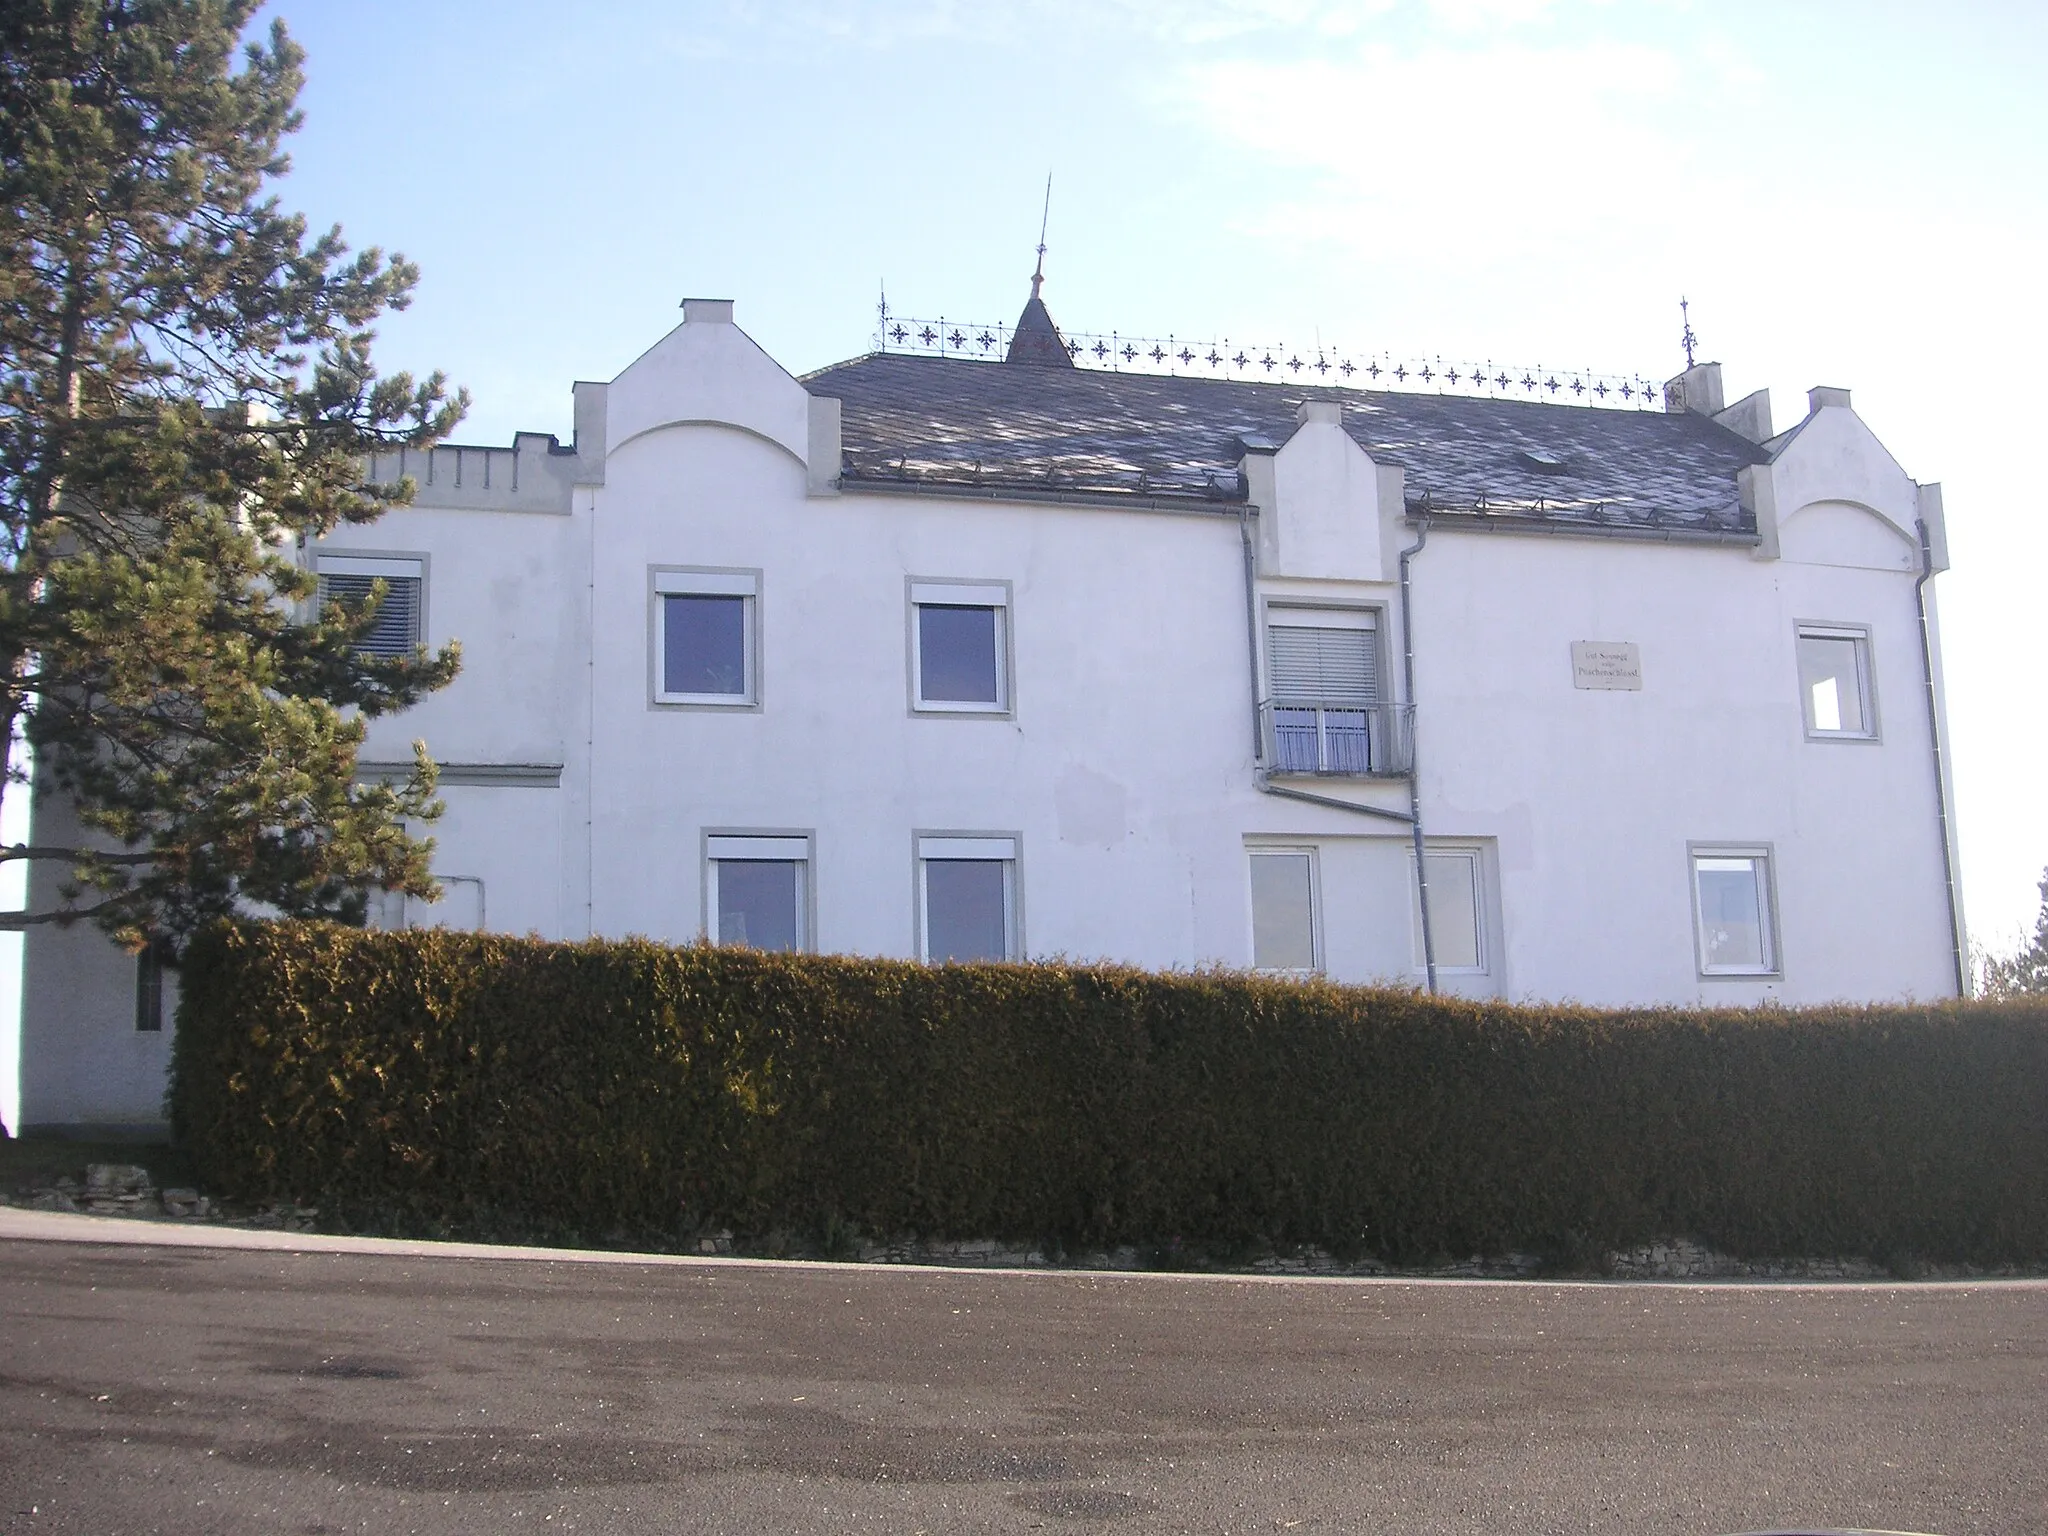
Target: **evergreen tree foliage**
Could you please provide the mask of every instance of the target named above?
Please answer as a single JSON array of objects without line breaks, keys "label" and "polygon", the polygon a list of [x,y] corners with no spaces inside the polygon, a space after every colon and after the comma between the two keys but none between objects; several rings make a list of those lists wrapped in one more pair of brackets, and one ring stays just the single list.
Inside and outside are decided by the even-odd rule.
[{"label": "evergreen tree foliage", "polygon": [[1979,994],[1994,1000],[2048,994],[2048,870],[2037,886],[2043,899],[2032,940],[2013,956],[1984,958]]},{"label": "evergreen tree foliage", "polygon": [[356,651],[385,592],[315,610],[317,582],[302,562],[306,542],[410,499],[410,482],[365,483],[372,450],[429,445],[453,427],[468,401],[433,377],[378,376],[369,359],[375,319],[407,304],[418,273],[402,256],[350,251],[336,227],[314,239],[269,189],[290,167],[280,143],[298,127],[302,53],[277,22],[260,42],[241,42],[262,0],[3,0],[0,12],[0,548],[0,741],[17,728],[33,749],[38,798],[69,797],[84,835],[0,848],[0,860],[54,861],[64,872],[58,901],[13,923],[93,921],[127,944],[176,940],[210,917],[250,907],[359,920],[370,889],[432,895],[431,845],[405,828],[438,815],[432,762],[417,743],[411,778],[395,785],[354,782],[364,719],[406,706],[454,677],[457,649],[384,658]]}]

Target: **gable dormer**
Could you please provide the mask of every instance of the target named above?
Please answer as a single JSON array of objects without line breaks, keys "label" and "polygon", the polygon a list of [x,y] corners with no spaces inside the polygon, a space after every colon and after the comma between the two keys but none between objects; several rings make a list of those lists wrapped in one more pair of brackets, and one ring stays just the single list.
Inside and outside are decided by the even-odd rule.
[{"label": "gable dormer", "polygon": [[678,426],[713,426],[742,431],[779,447],[807,467],[813,489],[826,487],[838,471],[838,401],[814,397],[734,323],[731,300],[685,299],[684,321],[626,368],[603,392],[603,443],[607,458],[647,434]]},{"label": "gable dormer", "polygon": [[1765,444],[1770,461],[1745,472],[1745,497],[1756,513],[1761,555],[1803,563],[1877,569],[1917,570],[1921,562],[1919,523],[1927,521],[1930,546],[1938,553],[1937,568],[1945,567],[1946,541],[1938,496],[1930,497],[1907,473],[1853,409],[1848,389],[1817,387],[1809,392],[1809,413],[1800,423]]}]

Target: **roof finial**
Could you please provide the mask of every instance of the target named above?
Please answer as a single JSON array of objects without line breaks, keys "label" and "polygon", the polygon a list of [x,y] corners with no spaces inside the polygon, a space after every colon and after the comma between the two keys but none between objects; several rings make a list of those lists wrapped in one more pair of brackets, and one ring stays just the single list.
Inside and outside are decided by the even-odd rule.
[{"label": "roof finial", "polygon": [[1695,366],[1695,355],[1698,339],[1689,322],[1689,302],[1683,295],[1681,301],[1681,308],[1683,327],[1681,340],[1685,353],[1688,371]]},{"label": "roof finial", "polygon": [[1043,260],[1046,253],[1046,233],[1049,220],[1049,206],[1052,181],[1052,174],[1049,170],[1042,215],[1040,239],[1037,246],[1037,264],[1032,280],[1032,293],[1034,298],[1038,296],[1043,280]]},{"label": "roof finial", "polygon": [[1040,295],[1043,279],[1043,262],[1046,249],[1045,234],[1049,216],[1051,177],[1049,172],[1042,217],[1037,266],[1032,277],[1031,294],[1012,332],[1005,359],[1009,363],[1028,363],[1071,368],[1075,366],[1071,351],[1047,311]]}]

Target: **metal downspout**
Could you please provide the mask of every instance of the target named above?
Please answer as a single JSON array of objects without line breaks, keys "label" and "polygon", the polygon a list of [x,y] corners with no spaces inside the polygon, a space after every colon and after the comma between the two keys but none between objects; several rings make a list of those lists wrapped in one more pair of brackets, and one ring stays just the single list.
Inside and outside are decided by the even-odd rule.
[{"label": "metal downspout", "polygon": [[1951,839],[1946,768],[1934,672],[1932,636],[1925,588],[1934,573],[1929,532],[1924,519],[1915,519],[1923,569],[1914,586],[1937,802],[1937,822],[1941,844],[1953,964],[1958,998],[1968,997],[1968,971],[1963,941]]},{"label": "metal downspout", "polygon": [[1408,814],[1272,784],[1262,769],[1257,775],[1258,787],[1267,794],[1404,825],[1410,824],[1411,818]]},{"label": "metal downspout", "polygon": [[1239,515],[1247,621],[1247,654],[1249,666],[1253,760],[1260,783],[1264,788],[1263,755],[1263,734],[1260,715],[1260,695],[1254,549],[1250,533],[1249,505],[1240,505]]},{"label": "metal downspout", "polygon": [[1417,542],[1399,554],[1399,576],[1406,704],[1409,714],[1409,770],[1410,824],[1415,860],[1416,882],[1428,993],[1433,995],[1439,991],[1432,920],[1428,899],[1424,833],[1419,802],[1418,716],[1415,683],[1410,567],[1412,558],[1425,548],[1430,526],[1426,517],[1419,522]]}]

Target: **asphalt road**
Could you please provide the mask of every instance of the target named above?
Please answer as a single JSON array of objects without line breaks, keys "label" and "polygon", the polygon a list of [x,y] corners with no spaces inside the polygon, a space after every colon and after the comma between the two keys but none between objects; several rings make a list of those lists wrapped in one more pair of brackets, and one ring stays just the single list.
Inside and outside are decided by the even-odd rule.
[{"label": "asphalt road", "polygon": [[1254,1280],[683,1262],[654,1265],[106,1245],[0,1238],[0,1530],[46,1532],[1062,1532],[1725,1532],[1817,1524],[1970,1533],[2048,1531],[2048,1284],[1772,1286]]}]

